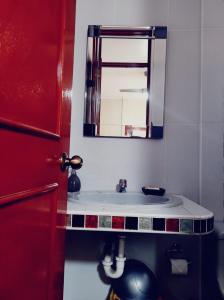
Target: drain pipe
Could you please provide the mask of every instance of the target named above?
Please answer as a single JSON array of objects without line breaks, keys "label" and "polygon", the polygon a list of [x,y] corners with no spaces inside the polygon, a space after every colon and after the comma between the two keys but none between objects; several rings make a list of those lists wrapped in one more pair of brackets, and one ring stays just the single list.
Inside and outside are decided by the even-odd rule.
[{"label": "drain pipe", "polygon": [[124,257],[125,241],[125,236],[119,236],[118,253],[118,257],[117,255],[115,259],[116,261],[116,268],[115,270],[112,268],[113,260],[111,255],[106,255],[103,261],[102,262],[104,269],[106,275],[111,278],[115,279],[121,277],[123,273],[126,257]]}]

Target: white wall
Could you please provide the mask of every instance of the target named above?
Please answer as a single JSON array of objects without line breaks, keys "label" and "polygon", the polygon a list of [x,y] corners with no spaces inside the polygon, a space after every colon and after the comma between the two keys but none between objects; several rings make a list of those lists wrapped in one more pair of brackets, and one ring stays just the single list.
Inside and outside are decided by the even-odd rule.
[{"label": "white wall", "polygon": [[201,126],[202,133],[201,140],[201,204],[214,212],[216,219],[224,220],[224,0],[203,0],[202,3],[202,103]]},{"label": "white wall", "polygon": [[[82,183],[82,190],[114,190],[119,178],[126,178],[128,182],[128,191],[138,191],[144,184],[153,184],[163,186],[170,192],[183,194],[198,202],[199,186],[199,136],[200,78],[200,0],[84,0],[77,0],[76,34],[73,99],[71,142],[71,154],[80,154],[84,160],[83,168],[78,172]],[[91,24],[116,25],[168,25],[167,71],[166,90],[165,135],[164,139],[159,141],[147,140],[142,140],[98,138],[88,138],[82,136],[84,101],[86,42],[87,26]]]},{"label": "white wall", "polygon": [[[144,184],[153,184],[164,186],[169,192],[180,193],[196,201],[199,201],[199,170],[200,112],[201,36],[201,0],[77,0],[76,39],[75,54],[71,142],[71,155],[78,154],[82,156],[84,160],[83,168],[78,172],[82,183],[82,190],[113,190],[120,177],[128,179],[128,191],[140,190]],[[82,137],[84,102],[85,76],[86,42],[87,27],[89,24],[116,25],[168,25],[168,33],[167,64],[164,139],[159,141],[151,140],[143,140],[96,138]],[[82,292],[87,288],[85,279],[89,281],[93,280],[95,288],[91,284],[91,300],[97,300],[105,295],[108,288],[97,276],[98,255],[88,262],[72,256],[74,244],[68,240],[67,247],[69,254],[66,260],[65,271],[65,291],[64,300],[90,300],[89,296]],[[141,247],[136,240],[136,249],[141,253]],[[86,249],[82,248],[83,253],[88,256],[88,245]],[[78,282],[78,288],[75,278],[84,279]],[[155,259],[154,255],[150,259]]]}]

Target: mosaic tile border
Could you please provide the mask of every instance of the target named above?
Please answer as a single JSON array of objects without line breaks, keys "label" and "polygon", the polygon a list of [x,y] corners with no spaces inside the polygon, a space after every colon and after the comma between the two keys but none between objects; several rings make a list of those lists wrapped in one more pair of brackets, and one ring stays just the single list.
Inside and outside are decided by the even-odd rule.
[{"label": "mosaic tile border", "polygon": [[144,217],[128,216],[95,215],[73,214],[67,214],[67,230],[84,230],[107,231],[116,231],[139,232],[145,232],[151,233],[155,232],[160,233],[191,234],[206,234],[213,231],[214,227],[214,218],[204,219],[171,218]]}]

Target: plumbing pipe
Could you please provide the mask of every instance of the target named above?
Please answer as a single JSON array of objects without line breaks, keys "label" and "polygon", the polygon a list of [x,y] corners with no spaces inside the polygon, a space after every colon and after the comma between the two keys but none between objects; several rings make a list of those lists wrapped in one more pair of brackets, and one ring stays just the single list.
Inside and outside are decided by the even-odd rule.
[{"label": "plumbing pipe", "polygon": [[110,256],[106,256],[102,262],[106,276],[107,276],[114,279],[121,277],[123,273],[124,269],[125,262],[126,258],[124,257],[122,258],[116,257],[116,270],[115,270],[111,267],[113,263],[113,262]]},{"label": "plumbing pipe", "polygon": [[118,253],[118,257],[120,258],[124,257],[125,242],[125,236],[120,236],[119,238]]},{"label": "plumbing pipe", "polygon": [[121,236],[123,237],[119,237],[118,256],[117,255],[115,259],[116,261],[116,267],[115,271],[112,267],[113,261],[111,256],[107,254],[102,262],[106,276],[107,276],[114,279],[121,277],[123,273],[126,257],[124,257],[124,253],[125,241],[124,242],[125,237]]}]

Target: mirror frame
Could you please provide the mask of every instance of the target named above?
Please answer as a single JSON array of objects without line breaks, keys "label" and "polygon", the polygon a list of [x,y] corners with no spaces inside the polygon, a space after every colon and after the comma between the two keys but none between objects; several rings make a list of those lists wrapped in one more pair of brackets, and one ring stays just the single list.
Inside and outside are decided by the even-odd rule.
[{"label": "mirror frame", "polygon": [[[166,51],[167,27],[163,26],[137,27],[106,26],[99,25],[88,25],[87,46],[86,76],[85,93],[85,105],[84,116],[83,135],[86,137],[99,137],[122,138],[158,139],[163,139],[164,110],[165,94],[165,69]],[[100,39],[105,37],[120,38],[139,38],[148,39],[148,48],[150,60],[146,65],[148,72],[147,84],[148,96],[146,108],[146,137],[104,136],[99,135],[100,115],[100,110],[101,96],[100,98],[101,83],[98,78],[102,78],[98,75],[102,67],[101,59],[101,44]],[[156,95],[155,89],[152,94],[152,80],[151,67],[152,63],[151,46],[151,40],[165,40],[164,67],[161,80],[159,74],[154,74],[155,79],[162,81],[163,90],[161,91],[161,95]],[[162,115],[162,124],[157,125],[153,125],[150,119],[150,103],[149,98],[152,99],[152,95],[161,97],[160,104],[163,108]],[[91,52],[90,49],[90,43],[91,45]]]}]

